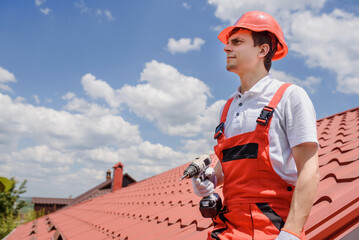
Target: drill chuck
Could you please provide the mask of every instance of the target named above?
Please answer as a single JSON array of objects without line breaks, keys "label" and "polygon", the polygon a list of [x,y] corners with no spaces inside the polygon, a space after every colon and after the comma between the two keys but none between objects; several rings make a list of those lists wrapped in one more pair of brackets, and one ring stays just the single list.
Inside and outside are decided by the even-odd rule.
[{"label": "drill chuck", "polygon": [[211,163],[211,160],[208,155],[203,155],[201,156],[196,158],[185,170],[182,177],[179,179],[181,180],[185,178],[191,178],[196,176],[200,176],[208,167]]}]

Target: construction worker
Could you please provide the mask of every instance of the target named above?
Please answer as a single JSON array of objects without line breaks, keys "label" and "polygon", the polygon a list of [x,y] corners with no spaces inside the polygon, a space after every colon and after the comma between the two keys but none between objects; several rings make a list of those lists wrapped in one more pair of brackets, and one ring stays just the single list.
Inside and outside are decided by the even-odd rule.
[{"label": "construction worker", "polygon": [[287,54],[288,50],[281,27],[273,17],[266,13],[257,11],[245,13],[234,25],[226,28],[219,35],[219,40],[225,44],[224,50],[227,55],[227,70],[237,74],[240,79],[240,86],[223,107],[220,117],[220,123],[216,129],[215,136],[218,143],[214,148],[216,154],[220,160],[214,169],[209,167],[206,171],[207,178],[204,182],[199,178],[192,178],[194,192],[201,197],[207,196],[214,192],[215,187],[223,184],[224,206],[218,215],[213,219],[214,227],[208,234],[208,239],[218,239],[222,240],[237,239],[256,239],[260,240],[273,239],[281,240],[286,239],[305,239],[304,232],[304,226],[311,210],[319,182],[318,161],[318,143],[316,129],[316,117],[312,103],[305,91],[300,87],[273,79],[269,72],[272,60],[279,60]]}]

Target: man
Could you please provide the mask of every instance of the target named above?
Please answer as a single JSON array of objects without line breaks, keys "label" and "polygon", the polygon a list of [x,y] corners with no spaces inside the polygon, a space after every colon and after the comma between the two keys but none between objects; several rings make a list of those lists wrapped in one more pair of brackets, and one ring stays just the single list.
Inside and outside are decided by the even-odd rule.
[{"label": "man", "polygon": [[281,28],[273,17],[263,12],[254,11],[246,13],[232,26],[225,29],[219,34],[219,40],[225,44],[224,50],[227,54],[227,70],[237,74],[240,78],[241,85],[236,93],[228,100],[221,113],[220,123],[216,129],[215,137],[219,143],[214,148],[216,154],[220,160],[214,169],[210,168],[206,170],[207,180],[202,181],[198,178],[192,179],[195,193],[202,197],[207,196],[214,192],[215,187],[223,184],[224,206],[220,213],[213,219],[215,227],[208,233],[208,239],[257,239],[261,240],[270,239],[304,239],[304,226],[313,203],[319,182],[318,161],[318,144],[316,130],[316,118],[313,106],[308,96],[302,88],[273,79],[269,73],[271,66],[271,61],[283,58],[288,51]]}]

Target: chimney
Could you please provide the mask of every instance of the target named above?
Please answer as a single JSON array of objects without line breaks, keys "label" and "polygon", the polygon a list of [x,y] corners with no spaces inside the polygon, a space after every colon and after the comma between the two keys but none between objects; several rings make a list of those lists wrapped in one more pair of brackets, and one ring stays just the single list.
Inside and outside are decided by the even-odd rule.
[{"label": "chimney", "polygon": [[109,169],[106,173],[106,181],[112,180],[111,179],[111,172]]},{"label": "chimney", "polygon": [[114,170],[114,173],[112,185],[112,191],[115,191],[122,188],[123,178],[123,169],[124,165],[120,162],[113,166]]}]

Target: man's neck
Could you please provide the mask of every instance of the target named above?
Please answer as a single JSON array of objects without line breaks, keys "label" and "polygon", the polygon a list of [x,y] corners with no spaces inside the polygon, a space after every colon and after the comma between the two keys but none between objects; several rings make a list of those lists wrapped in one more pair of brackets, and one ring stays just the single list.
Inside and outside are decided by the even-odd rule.
[{"label": "man's neck", "polygon": [[264,71],[257,71],[252,73],[248,73],[240,75],[239,75],[241,83],[240,91],[242,95],[243,94],[251,88],[258,82],[263,78],[268,75],[268,70],[267,72],[264,68]]}]

